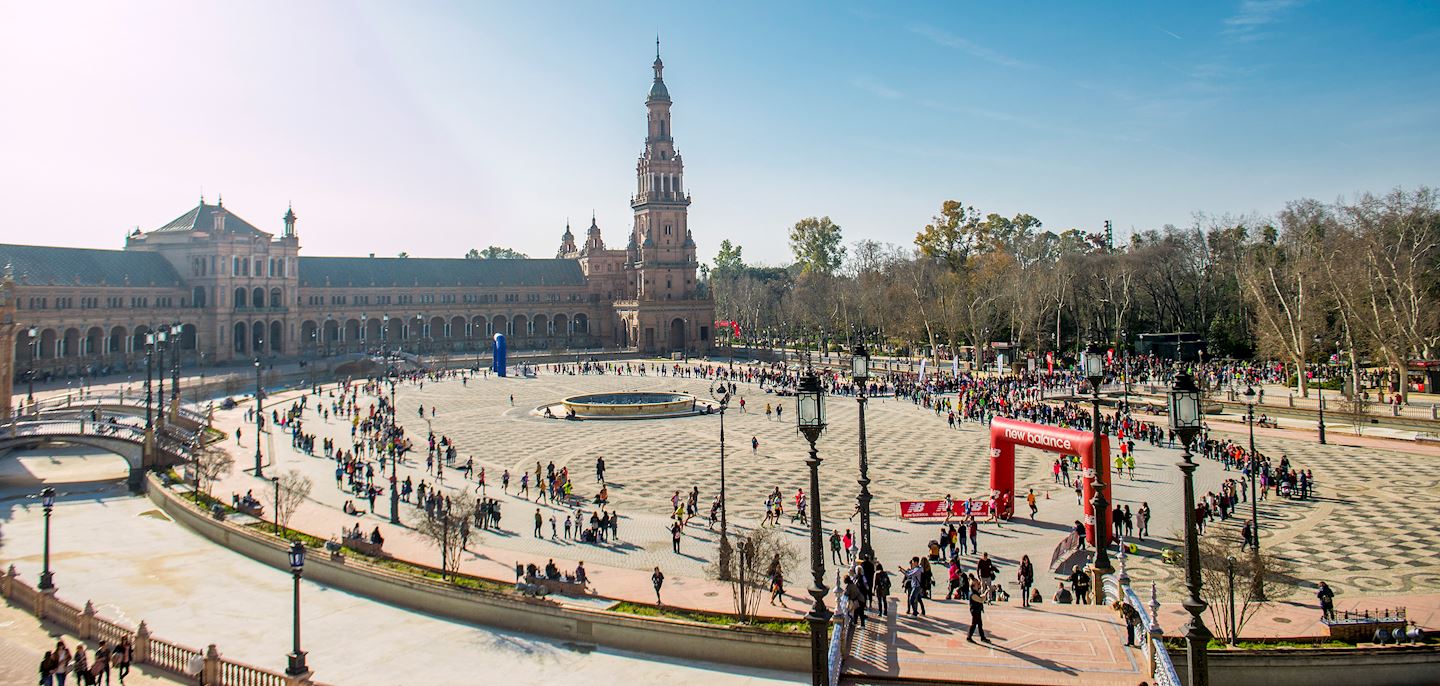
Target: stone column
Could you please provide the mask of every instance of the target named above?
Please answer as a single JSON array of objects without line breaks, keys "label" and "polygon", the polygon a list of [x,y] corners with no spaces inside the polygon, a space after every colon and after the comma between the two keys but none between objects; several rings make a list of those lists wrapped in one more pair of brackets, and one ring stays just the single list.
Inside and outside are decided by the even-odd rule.
[{"label": "stone column", "polygon": [[133,645],[133,660],[136,665],[149,663],[150,641],[151,637],[149,628],[146,622],[142,620],[136,630]]},{"label": "stone column", "polygon": [[221,673],[221,656],[215,644],[211,643],[206,649],[204,653],[203,680],[205,684],[219,684]]},{"label": "stone column", "polygon": [[94,636],[95,610],[92,602],[88,599],[79,618],[76,634],[83,640],[91,640]]}]

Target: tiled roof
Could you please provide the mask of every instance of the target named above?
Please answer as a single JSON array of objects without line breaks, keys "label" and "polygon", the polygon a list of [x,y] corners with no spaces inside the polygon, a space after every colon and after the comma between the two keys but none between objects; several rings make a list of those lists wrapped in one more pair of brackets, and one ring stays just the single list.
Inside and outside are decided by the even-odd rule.
[{"label": "tiled roof", "polygon": [[418,258],[330,257],[300,257],[299,262],[300,285],[305,287],[384,286],[582,286],[587,282],[578,261],[573,259],[464,259]]},{"label": "tiled roof", "polygon": [[137,251],[101,250],[60,247],[0,244],[0,266],[9,264],[17,282],[39,285],[87,285],[180,286],[180,277],[168,260],[158,253]]},{"label": "tiled roof", "polygon": [[155,233],[178,232],[198,230],[208,232],[214,232],[214,216],[217,211],[222,212],[224,217],[223,230],[226,233],[256,236],[270,237],[269,233],[262,231],[221,206],[201,203],[183,215],[154,230]]}]

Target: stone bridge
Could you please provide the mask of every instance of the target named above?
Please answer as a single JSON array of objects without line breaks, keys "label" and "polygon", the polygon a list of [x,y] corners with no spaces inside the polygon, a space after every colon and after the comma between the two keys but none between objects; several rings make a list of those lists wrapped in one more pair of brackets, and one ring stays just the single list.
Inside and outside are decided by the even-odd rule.
[{"label": "stone bridge", "polygon": [[[137,422],[126,413],[116,413],[101,421],[91,420],[89,410],[76,407],[71,410],[52,410],[0,427],[0,456],[16,449],[58,444],[89,446],[115,454],[125,459],[130,468],[128,485],[137,492],[143,488],[143,476],[146,471],[189,461],[194,447],[204,440],[203,429],[167,424],[156,429],[149,451],[143,419]],[[138,409],[143,417],[144,407]]]}]

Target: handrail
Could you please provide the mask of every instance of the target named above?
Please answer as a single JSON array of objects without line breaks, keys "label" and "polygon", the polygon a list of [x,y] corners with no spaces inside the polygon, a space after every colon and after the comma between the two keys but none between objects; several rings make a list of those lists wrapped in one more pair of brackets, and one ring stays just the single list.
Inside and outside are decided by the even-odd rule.
[{"label": "handrail", "polygon": [[832,618],[833,625],[828,652],[828,665],[829,669],[828,682],[831,686],[839,686],[844,659],[848,653],[850,632],[853,628],[850,621],[849,599],[844,595],[841,579],[841,573],[837,569],[835,586],[836,598],[836,611]]},{"label": "handrail", "polygon": [[87,602],[82,609],[55,596],[53,591],[43,593],[21,580],[13,564],[0,576],[0,595],[22,609],[34,613],[42,619],[49,619],[82,641],[104,641],[117,645],[123,638],[132,641],[134,664],[151,666],[186,677],[196,677],[196,665],[201,666],[204,682],[220,686],[288,686],[311,683],[308,677],[298,680],[277,671],[271,671],[222,657],[213,644],[203,651],[151,635],[144,621],[135,630],[96,615],[92,603]]}]

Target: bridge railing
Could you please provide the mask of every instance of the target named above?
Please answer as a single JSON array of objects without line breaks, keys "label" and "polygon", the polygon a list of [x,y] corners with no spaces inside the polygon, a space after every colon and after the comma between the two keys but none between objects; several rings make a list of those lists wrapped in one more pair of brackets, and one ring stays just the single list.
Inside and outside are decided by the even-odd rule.
[{"label": "bridge railing", "polygon": [[[72,410],[80,410],[87,411],[98,408],[105,412],[112,414],[118,413],[139,416],[144,414],[145,407],[143,403],[137,403],[136,394],[123,395],[119,394],[91,394],[83,398],[65,397],[58,397],[37,401],[31,407],[31,414],[42,414],[59,411]],[[182,406],[177,410],[180,416],[190,421],[201,424],[206,423],[208,416],[206,412],[192,409]],[[122,413],[118,410],[129,410]]]},{"label": "bridge railing", "polygon": [[1141,634],[1139,642],[1146,657],[1153,681],[1156,686],[1181,686],[1180,678],[1164,642],[1163,632],[1158,623],[1159,604],[1155,586],[1151,584],[1149,606],[1144,602],[1130,585],[1128,575],[1125,571],[1125,557],[1123,551],[1120,556],[1119,573],[1105,577],[1103,587],[1106,600],[1110,603],[1123,602],[1130,605],[1138,614]]},{"label": "bridge railing", "polygon": [[[80,435],[116,439],[139,444],[144,443],[146,433],[143,423],[112,421],[93,421],[83,417],[64,419],[38,419],[14,422],[6,425],[0,425],[0,439],[33,436],[71,436]],[[162,452],[186,459],[200,440],[200,434],[171,426],[167,426],[155,434],[156,446]]]},{"label": "bridge railing", "polygon": [[199,678],[200,682],[220,686],[312,686],[309,676],[291,677],[280,671],[272,671],[222,657],[213,643],[203,651],[152,635],[146,623],[142,621],[133,629],[97,615],[92,602],[77,606],[59,598],[54,592],[40,592],[21,579],[15,567],[11,565],[6,573],[0,576],[0,595],[12,605],[34,614],[41,619],[53,621],[67,633],[83,641],[105,641],[110,645],[117,645],[122,639],[131,641],[133,652],[133,664],[139,666],[148,665],[181,677],[188,681]]},{"label": "bridge railing", "polygon": [[[835,578],[835,613],[832,619],[832,630],[828,656],[828,683],[832,686],[839,686],[844,662],[849,653],[854,628],[850,619],[849,601],[844,593],[841,571],[837,570]],[[852,569],[853,574],[859,574],[859,567]]]}]

